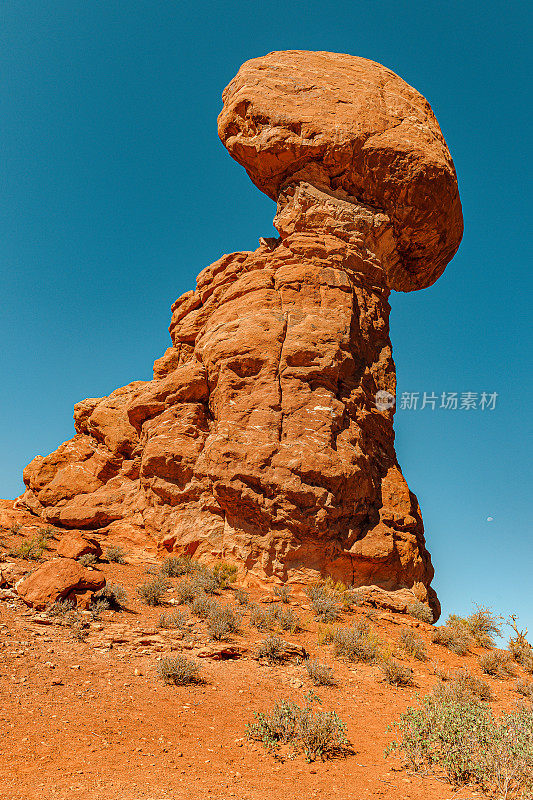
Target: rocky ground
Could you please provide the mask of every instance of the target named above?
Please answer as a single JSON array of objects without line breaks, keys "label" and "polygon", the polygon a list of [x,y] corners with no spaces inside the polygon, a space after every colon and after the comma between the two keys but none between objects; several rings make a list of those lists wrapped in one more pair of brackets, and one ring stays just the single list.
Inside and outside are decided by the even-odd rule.
[{"label": "rocky ground", "polygon": [[[209,637],[205,622],[192,615],[176,600],[176,578],[158,606],[149,607],[136,596],[136,586],[153,577],[145,571],[158,566],[151,557],[143,563],[137,556],[136,563],[97,563],[108,585],[120,584],[128,594],[123,609],[96,614],[88,609],[55,616],[27,605],[5,579],[0,595],[0,669],[2,738],[0,744],[0,795],[7,800],[63,800],[78,797],[88,800],[183,800],[241,798],[279,800],[294,792],[301,798],[359,798],[457,800],[481,795],[467,788],[457,791],[439,776],[420,776],[410,771],[397,755],[384,759],[384,750],[394,736],[387,729],[419,695],[428,693],[441,679],[439,675],[463,666],[479,677],[481,648],[472,648],[463,658],[431,642],[432,625],[402,614],[361,606],[341,612],[340,626],[365,620],[399,663],[413,670],[413,687],[396,687],[386,684],[379,666],[335,659],[331,644],[323,644],[324,625],[317,621],[307,598],[293,596],[285,606],[298,616],[302,631],[279,634],[295,646],[292,660],[273,666],[256,659],[256,645],[269,634],[250,625],[250,607],[271,608],[274,596],[252,591],[248,605],[238,605],[233,587],[219,591],[214,600],[235,607],[240,615],[240,633],[231,636],[231,642],[215,642]],[[283,697],[304,706],[310,688],[318,698],[317,708],[336,711],[346,724],[352,752],[335,759],[307,763],[303,755],[283,751],[278,758],[245,737],[246,724]],[[202,683],[186,686],[165,685],[156,672],[159,659],[183,653],[200,664]],[[7,555],[28,538],[29,528],[0,530],[3,573],[18,576],[41,567],[40,563]],[[517,699],[515,685],[523,670],[516,665],[514,676],[502,681],[483,676],[490,684],[495,712],[511,707]],[[314,686],[299,655],[303,651],[333,667],[337,686]],[[429,659],[419,662],[408,656],[399,644],[400,632],[408,627],[423,638]],[[189,615],[181,629],[163,629],[158,624],[161,614],[180,608]],[[42,558],[53,559],[59,540],[52,539]]]}]

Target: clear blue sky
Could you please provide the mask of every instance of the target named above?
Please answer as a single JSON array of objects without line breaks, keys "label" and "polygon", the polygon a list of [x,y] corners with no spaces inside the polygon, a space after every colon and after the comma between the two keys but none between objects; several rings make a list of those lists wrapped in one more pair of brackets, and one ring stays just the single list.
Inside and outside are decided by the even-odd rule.
[{"label": "clear blue sky", "polygon": [[277,49],[331,50],[373,58],[397,72],[430,100],[453,155],[459,177],[466,231],[460,251],[437,284],[419,293],[393,294],[391,325],[400,392],[499,392],[495,411],[399,410],[396,419],[398,457],[408,481],[420,500],[444,613],[468,611],[474,600],[520,616],[533,632],[531,506],[531,289],[531,79],[529,3],[511,2],[350,0],[346,2],[175,2],[171,0],[44,1],[4,0],[1,11],[0,42],[2,197],[0,213],[0,247],[2,278],[0,417],[0,496],[13,497],[22,490],[21,471],[36,453],[47,454],[73,434],[72,407],[81,398],[104,395],[134,379],[150,379],[152,362],[168,347],[169,305],[193,284],[198,271],[227,251],[256,248],[259,235],[271,235],[274,203],[260,193],[220,144],[215,130],[221,92],[244,60]]}]

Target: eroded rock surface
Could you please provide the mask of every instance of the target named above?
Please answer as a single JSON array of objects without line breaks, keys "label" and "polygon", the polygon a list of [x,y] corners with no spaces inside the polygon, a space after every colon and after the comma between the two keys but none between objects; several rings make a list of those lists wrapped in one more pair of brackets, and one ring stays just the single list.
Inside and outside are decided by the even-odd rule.
[{"label": "eroded rock surface", "polygon": [[122,543],[155,550],[188,552],[207,561],[220,557],[237,564],[250,582],[287,581],[298,583],[327,574],[356,586],[376,586],[389,592],[408,589],[438,612],[438,600],[429,585],[434,572],[425,545],[420,510],[401,473],[394,450],[393,410],[375,402],[377,392],[395,393],[395,373],[388,326],[390,288],[414,289],[433,283],[457,248],[463,228],[453,164],[429,105],[417,92],[379,64],[348,56],[291,52],[274,54],[246,63],[224,93],[225,106],[219,120],[221,138],[260,188],[277,199],[277,239],[262,239],[257,251],[227,254],[199,274],[196,287],[172,305],[171,346],[155,363],[153,381],[132,383],[104,398],[88,399],[74,406],[76,435],[48,457],[37,456],[23,472],[27,490],[16,503],[58,527],[94,530]]}]

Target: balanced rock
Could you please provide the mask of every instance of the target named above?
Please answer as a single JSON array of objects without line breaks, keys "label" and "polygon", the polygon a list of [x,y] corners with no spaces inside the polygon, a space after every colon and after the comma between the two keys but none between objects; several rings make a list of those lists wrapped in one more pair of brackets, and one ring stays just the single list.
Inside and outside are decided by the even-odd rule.
[{"label": "balanced rock", "polygon": [[38,609],[42,609],[53,602],[64,599],[76,599],[76,595],[95,591],[105,586],[105,577],[101,572],[84,568],[80,563],[74,560],[65,558],[59,558],[46,562],[16,586],[17,593],[26,604]]},{"label": "balanced rock", "polygon": [[61,536],[57,546],[57,555],[66,558],[77,559],[84,555],[92,555],[99,557],[102,553],[101,545],[97,539],[81,532],[70,532],[70,531]]},{"label": "balanced rock", "polygon": [[23,472],[27,490],[17,503],[47,521],[65,528],[94,530],[165,551],[186,552],[207,562],[220,558],[236,563],[248,583],[303,583],[326,574],[355,587],[376,586],[386,592],[407,591],[439,613],[438,601],[430,585],[433,574],[417,500],[408,487],[395,457],[393,423],[396,378],[389,332],[389,291],[419,289],[433,284],[455,252],[462,236],[462,218],[454,166],[428,101],[389,70],[371,61],[346,55],[288,51],[246,62],[224,92],[218,133],[233,157],[245,167],[255,184],[278,202],[274,223],[280,237],[260,239],[259,249],[225,255],[198,275],[196,288],[174,302],[170,327],[172,346],[155,364],[153,381],[136,381],[104,398],[91,398],[74,406],[76,435],[48,457],[37,456]]}]

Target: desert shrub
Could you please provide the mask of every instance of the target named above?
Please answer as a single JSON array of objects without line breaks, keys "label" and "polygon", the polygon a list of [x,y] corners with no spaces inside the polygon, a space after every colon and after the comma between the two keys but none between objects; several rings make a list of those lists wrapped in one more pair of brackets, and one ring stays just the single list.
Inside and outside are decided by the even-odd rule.
[{"label": "desert shrub", "polygon": [[339,605],[338,596],[332,590],[321,584],[317,584],[308,587],[306,591],[317,619],[323,622],[332,622],[339,618]]},{"label": "desert shrub", "polygon": [[420,621],[428,623],[433,623],[433,612],[428,606],[418,600],[407,605],[407,613],[412,617]]},{"label": "desert shrub", "polygon": [[193,600],[190,603],[190,609],[192,614],[202,619],[207,619],[213,611],[217,604],[214,599],[203,592],[201,592],[195,596]]},{"label": "desert shrub", "polygon": [[509,649],[512,656],[515,661],[522,666],[529,672],[533,674],[533,647],[527,639],[527,628],[525,631],[519,630],[516,616],[512,615],[509,620],[509,623],[513,629],[515,635],[509,639]]},{"label": "desert shrub", "polygon": [[337,630],[336,626],[328,625],[319,625],[318,629],[318,633],[317,640],[319,645],[327,645],[333,643],[335,635],[335,631]]},{"label": "desert shrub", "polygon": [[105,553],[105,557],[108,562],[112,562],[120,564],[124,564],[125,560],[126,552],[122,547],[118,546],[111,546],[106,549]]},{"label": "desert shrub", "polygon": [[239,632],[239,618],[233,609],[229,606],[215,605],[209,615],[207,622],[208,632],[212,639],[219,641],[225,641],[234,633]]},{"label": "desert shrub", "polygon": [[224,562],[220,562],[213,567],[213,575],[220,589],[227,589],[235,579],[238,572],[237,566]]},{"label": "desert shrub", "polygon": [[30,538],[22,541],[16,547],[9,549],[9,555],[16,558],[21,558],[25,560],[33,560],[37,561],[41,560],[44,550],[49,549],[50,540],[55,537],[51,528],[45,528]]},{"label": "desert shrub", "polygon": [[503,679],[513,675],[513,671],[511,659],[508,653],[501,651],[492,651],[480,657],[480,665],[484,673],[499,678]]},{"label": "desert shrub", "polygon": [[99,620],[101,613],[109,610],[109,604],[104,600],[99,600],[95,601],[93,596],[93,601],[90,607],[90,613],[93,620]]},{"label": "desert shrub", "polygon": [[256,605],[251,606],[250,623],[259,630],[282,630],[296,632],[299,628],[299,618],[292,610],[283,608],[281,605],[273,605],[264,610]]},{"label": "desert shrub", "polygon": [[403,628],[400,633],[400,641],[406,653],[417,660],[422,661],[427,661],[427,654],[424,641],[421,636],[418,635],[408,628]]},{"label": "desert shrub", "polygon": [[157,672],[159,676],[166,684],[183,685],[200,682],[200,670],[198,665],[181,654],[174,657],[165,657],[160,659],[157,666]]},{"label": "desert shrub", "polygon": [[407,686],[413,686],[413,670],[403,665],[391,657],[385,657],[380,660],[379,667],[382,672],[384,681],[391,685],[400,687]]},{"label": "desert shrub", "polygon": [[160,615],[158,623],[158,627],[165,629],[184,629],[189,618],[187,614],[183,612],[171,612],[169,613]]},{"label": "desert shrub", "polygon": [[290,601],[290,588],[286,585],[281,586],[274,586],[274,594],[278,599],[281,603],[288,604]]},{"label": "desert shrub", "polygon": [[368,626],[361,624],[357,624],[347,628],[336,628],[333,634],[334,653],[338,657],[350,661],[361,661],[367,663],[371,663],[379,659],[381,642],[375,634],[369,630]]},{"label": "desert shrub", "polygon": [[100,603],[105,604],[106,610],[111,609],[117,610],[123,607],[127,599],[127,593],[121,585],[115,584],[105,586],[93,595],[93,603]]},{"label": "desert shrub", "polygon": [[262,743],[269,752],[275,752],[283,743],[298,751],[303,751],[307,761],[311,762],[319,758],[325,760],[346,750],[349,744],[346,735],[346,727],[335,712],[313,711],[311,701],[302,709],[294,703],[283,700],[274,706],[270,714],[255,713],[256,722],[247,725],[246,732],[248,738]]},{"label": "desert shrub", "polygon": [[152,606],[156,606],[161,604],[161,600],[164,593],[170,586],[170,582],[162,576],[156,577],[152,580],[137,586],[136,591],[137,596],[146,604]]},{"label": "desert shrub", "polygon": [[457,702],[462,702],[474,699],[489,701],[493,698],[490,685],[485,681],[469,672],[466,668],[461,668],[452,673],[447,673],[445,677],[446,685],[437,686],[434,691],[437,696],[443,696],[449,700]]},{"label": "desert shrub", "polygon": [[234,595],[237,603],[244,606],[248,605],[250,596],[248,592],[241,588],[237,588]]},{"label": "desert shrub", "polygon": [[75,603],[70,600],[57,600],[47,607],[47,615],[53,617],[63,617],[67,614],[72,612],[75,608]]},{"label": "desert shrub", "polygon": [[195,570],[197,566],[191,557],[187,555],[183,555],[179,556],[171,556],[164,560],[159,571],[162,576],[169,578],[180,577],[192,574]]},{"label": "desert shrub", "polygon": [[386,752],[400,751],[414,770],[427,772],[436,768],[444,770],[449,781],[457,785],[473,784],[488,790],[495,790],[505,797],[513,796],[525,799],[533,787],[533,711],[523,708],[508,714],[502,714],[499,719],[494,717],[488,705],[472,699],[458,701],[450,696],[433,694],[425,697],[419,707],[408,709],[394,726],[400,735],[400,741],[393,742]]},{"label": "desert shrub", "polygon": [[211,570],[205,566],[201,566],[198,570],[196,570],[191,580],[192,585],[198,592],[202,591],[212,595],[216,593],[220,587],[219,580]]},{"label": "desert shrub", "polygon": [[305,666],[310,679],[316,685],[333,686],[337,683],[334,677],[333,669],[328,665],[317,660],[313,659],[306,659]]},{"label": "desert shrub", "polygon": [[95,565],[98,561],[95,555],[91,553],[88,553],[78,557],[77,561],[83,566],[86,567],[91,567]]},{"label": "desert shrub", "polygon": [[175,592],[176,600],[181,604],[185,603],[190,604],[199,596],[205,597],[206,593],[202,590],[190,579],[185,579],[178,582],[175,587]]},{"label": "desert shrub", "polygon": [[447,624],[441,626],[435,627],[432,634],[432,639],[433,643],[438,644],[445,647],[458,655],[464,655],[467,653],[472,641],[471,633],[462,625]]},{"label": "desert shrub", "polygon": [[256,651],[256,656],[258,659],[265,658],[270,663],[279,663],[285,660],[285,654],[284,641],[279,637],[274,635],[267,638],[258,644]]},{"label": "desert shrub", "polygon": [[485,607],[477,606],[475,612],[469,616],[463,618],[457,615],[453,614],[448,617],[447,625],[459,628],[463,628],[470,633],[475,643],[480,646],[488,649],[494,646],[494,636],[501,636],[501,631],[502,617],[494,614],[491,610]]},{"label": "desert shrub", "polygon": [[518,680],[515,686],[515,691],[527,699],[533,701],[533,681],[522,680]]},{"label": "desert shrub", "polygon": [[89,623],[85,620],[77,620],[75,624],[72,626],[72,630],[73,638],[78,641],[83,642],[87,639],[89,632]]}]

